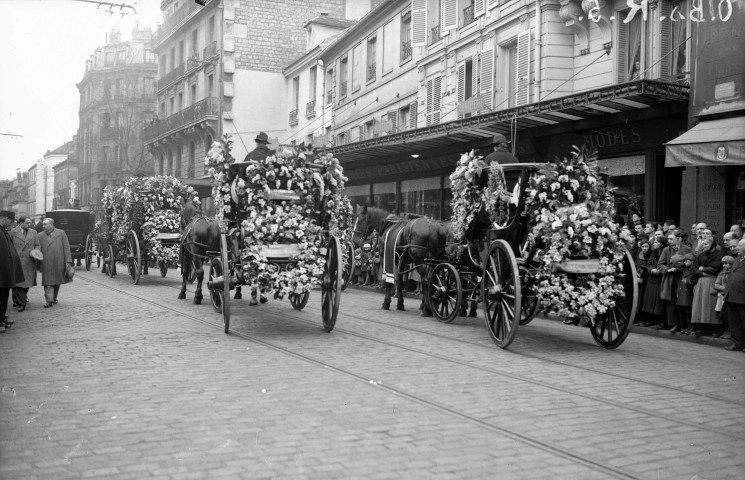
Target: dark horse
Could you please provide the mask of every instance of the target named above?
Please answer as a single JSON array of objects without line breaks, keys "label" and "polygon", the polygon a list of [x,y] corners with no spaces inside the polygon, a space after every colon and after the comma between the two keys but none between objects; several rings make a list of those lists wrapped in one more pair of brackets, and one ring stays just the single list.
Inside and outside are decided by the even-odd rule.
[{"label": "dark horse", "polygon": [[366,206],[359,209],[355,234],[355,243],[358,243],[356,237],[361,235],[363,239],[374,231],[378,232],[383,246],[383,258],[382,262],[385,297],[382,308],[388,310],[390,306],[393,286],[398,282],[398,295],[397,310],[404,310],[403,289],[403,275],[416,269],[422,279],[423,297],[420,307],[423,316],[432,316],[426,300],[429,286],[426,280],[427,270],[424,259],[444,259],[445,252],[447,229],[443,223],[408,213],[397,217],[379,208]]},{"label": "dark horse", "polygon": [[190,201],[186,201],[181,217],[181,224],[182,232],[180,254],[181,252],[182,286],[178,298],[186,299],[186,287],[192,268],[196,269],[197,284],[193,302],[200,305],[203,298],[202,289],[204,274],[203,264],[208,258],[208,252],[220,252],[220,239],[221,233],[218,223],[213,219],[203,216],[200,210]]}]

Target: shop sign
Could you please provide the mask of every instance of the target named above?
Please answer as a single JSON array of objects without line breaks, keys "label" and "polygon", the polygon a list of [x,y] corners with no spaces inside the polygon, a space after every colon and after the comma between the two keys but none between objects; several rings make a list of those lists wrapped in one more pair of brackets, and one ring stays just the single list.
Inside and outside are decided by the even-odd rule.
[{"label": "shop sign", "polygon": [[478,111],[489,111],[491,110],[488,105],[488,97],[485,95],[475,95],[457,104],[457,114],[462,115]]},{"label": "shop sign", "polygon": [[431,173],[435,173],[439,170],[454,170],[459,158],[458,154],[407,161],[396,161],[383,165],[378,165],[366,167],[350,169],[345,168],[345,174],[350,181],[366,179],[376,179],[424,172]]},{"label": "shop sign", "polygon": [[386,119],[385,120],[381,118],[381,121],[375,122],[374,129],[374,133],[389,133],[393,131],[393,121]]}]

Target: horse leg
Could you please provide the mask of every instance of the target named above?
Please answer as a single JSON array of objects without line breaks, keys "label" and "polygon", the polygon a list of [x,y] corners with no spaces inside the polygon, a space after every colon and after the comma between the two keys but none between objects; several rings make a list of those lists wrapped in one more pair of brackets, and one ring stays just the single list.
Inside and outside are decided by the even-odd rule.
[{"label": "horse leg", "polygon": [[201,304],[203,297],[202,291],[202,287],[204,276],[203,261],[198,258],[194,260],[194,268],[196,268],[196,275],[197,283],[193,303],[196,304]]},{"label": "horse leg", "polygon": [[236,299],[242,299],[242,297],[241,286],[236,286],[234,296],[233,298]]},{"label": "horse leg", "polygon": [[404,282],[403,278],[404,278],[402,274],[398,274],[397,277],[398,290],[397,295],[397,305],[396,309],[399,311],[405,311],[404,304]]},{"label": "horse leg", "polygon": [[382,286],[384,293],[384,301],[381,309],[388,310],[390,309],[391,297],[391,284],[384,281],[383,282],[383,286]]},{"label": "horse leg", "polygon": [[429,293],[430,287],[429,282],[425,281],[422,281],[422,302],[420,308],[422,312],[420,316],[427,317],[432,317],[433,315],[428,302],[427,303],[426,299],[431,297],[429,297]]},{"label": "horse leg", "polygon": [[186,260],[186,255],[182,250],[181,254],[182,260],[182,287],[177,299],[186,299],[186,292],[187,286],[186,288],[188,278],[190,273],[188,268],[190,268],[184,260]]}]

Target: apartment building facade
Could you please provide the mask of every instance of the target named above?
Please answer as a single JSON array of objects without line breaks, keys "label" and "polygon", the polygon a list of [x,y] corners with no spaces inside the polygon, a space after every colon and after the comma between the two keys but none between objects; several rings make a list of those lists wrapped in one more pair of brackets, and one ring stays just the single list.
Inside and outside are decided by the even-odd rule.
[{"label": "apartment building facade", "polygon": [[690,11],[688,2],[660,1],[643,11],[622,1],[566,0],[519,1],[469,0],[389,0],[382,3],[309,60],[305,74],[287,71],[287,97],[307,89],[303,82],[313,65],[323,65],[324,93],[323,119],[306,120],[301,116],[298,125],[287,124],[288,136],[299,142],[313,137],[341,160],[350,179],[347,190],[354,203],[374,205],[392,211],[405,211],[449,219],[449,176],[461,154],[473,150],[485,156],[490,150],[491,137],[497,132],[507,136],[521,161],[549,161],[569,154],[573,145],[589,144],[600,152],[601,165],[621,192],[619,209],[640,208],[651,218],[679,218],[682,168],[665,168],[665,144],[686,129],[690,57],[690,18],[671,20],[673,12]]},{"label": "apartment building facade", "polygon": [[86,63],[86,70],[82,80],[77,85],[80,95],[79,128],[77,137],[78,167],[77,186],[80,206],[85,209],[96,210],[100,207],[102,191],[106,186],[121,183],[136,174],[152,174],[154,170],[154,160],[150,152],[144,148],[142,137],[142,126],[154,118],[156,113],[155,88],[157,69],[156,58],[150,49],[151,30],[136,28],[132,32],[130,40],[123,40],[120,32],[116,31],[109,33],[106,44],[96,49]]}]

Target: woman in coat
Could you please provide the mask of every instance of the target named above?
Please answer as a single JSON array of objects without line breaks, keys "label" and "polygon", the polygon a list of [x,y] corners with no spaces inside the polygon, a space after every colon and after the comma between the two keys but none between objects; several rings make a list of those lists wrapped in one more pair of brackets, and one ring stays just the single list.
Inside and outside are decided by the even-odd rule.
[{"label": "woman in coat", "polygon": [[30,217],[24,216],[20,216],[18,220],[18,226],[12,229],[10,233],[14,244],[20,258],[25,280],[15,285],[13,289],[14,306],[17,306],[19,312],[24,311],[27,303],[27,292],[31,287],[36,285],[36,280],[37,260],[31,256],[31,250],[40,250],[40,245],[37,233],[33,227],[33,223]]},{"label": "woman in coat", "polygon": [[648,261],[649,269],[649,276],[643,298],[642,311],[644,321],[643,326],[665,326],[665,307],[660,296],[661,290],[662,273],[657,266],[663,249],[667,246],[667,239],[664,237],[658,237],[651,240],[651,255]]},{"label": "woman in coat", "polygon": [[680,275],[676,292],[676,304],[679,312],[678,319],[679,323],[677,327],[671,330],[672,334],[680,330],[682,334],[690,335],[692,328],[690,321],[691,320],[693,299],[693,291],[698,280],[697,271],[694,265],[696,258],[691,252],[684,256],[684,267]]},{"label": "woman in coat", "polygon": [[637,315],[634,321],[635,326],[643,326],[643,318],[642,311],[643,301],[649,276],[649,261],[652,254],[649,242],[645,239],[641,239],[639,242],[639,252],[635,260],[635,264],[637,271],[639,285],[638,288],[638,296]]},{"label": "woman in coat", "polygon": [[698,277],[698,281],[694,289],[691,323],[693,336],[700,336],[713,326],[722,324],[715,311],[716,296],[711,295],[716,278],[722,269],[722,260],[726,252],[717,243],[716,239],[707,237],[701,244],[701,250],[697,257],[695,265]]},{"label": "woman in coat", "polygon": [[[690,252],[690,247],[683,244],[683,236],[681,232],[677,231],[669,231],[667,234],[668,246],[663,249],[658,262],[657,267],[660,271],[662,275],[662,280],[661,297],[665,308],[667,319],[667,327],[674,327],[678,325],[678,311],[676,305],[676,281],[678,277],[679,269],[672,265],[671,259],[675,255],[684,255]],[[665,325],[658,325],[659,329],[665,327]]]}]

